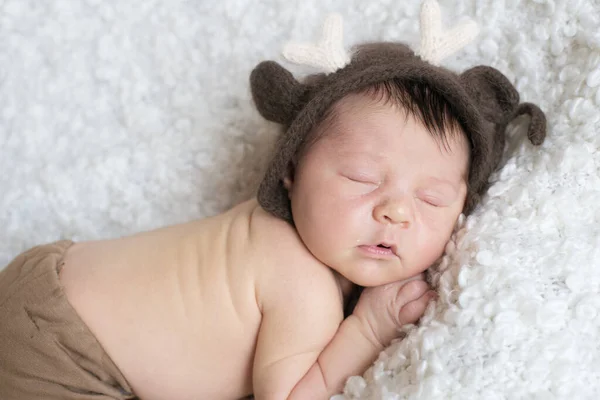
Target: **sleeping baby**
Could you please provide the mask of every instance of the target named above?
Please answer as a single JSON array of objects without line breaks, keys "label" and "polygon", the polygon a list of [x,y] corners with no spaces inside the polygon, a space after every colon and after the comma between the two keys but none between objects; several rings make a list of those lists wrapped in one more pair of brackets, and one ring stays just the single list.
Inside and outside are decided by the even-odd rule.
[{"label": "sleeping baby", "polygon": [[[220,215],[122,238],[84,242],[62,241],[33,248],[16,257],[0,274],[0,399],[235,399],[253,394],[256,399],[325,399],[341,391],[348,376],[362,373],[396,336],[403,325],[417,322],[434,294],[422,276],[442,255],[460,214],[471,212],[483,194],[490,174],[498,167],[504,146],[506,125],[520,114],[529,114],[528,138],[539,146],[545,137],[545,115],[533,104],[521,102],[513,85],[495,68],[480,65],[458,75],[438,65],[442,58],[464,45],[460,40],[423,40],[418,55],[402,43],[365,43],[347,54],[341,43],[341,21],[335,16],[327,20],[321,47],[301,45],[286,47],[286,58],[325,70],[300,81],[276,62],[263,62],[253,70],[250,81],[254,101],[262,116],[284,127],[257,196]],[[345,319],[343,309],[355,287],[365,287],[350,315]],[[427,0],[421,12],[435,15],[437,4]],[[472,35],[472,25],[465,24],[461,38]]]}]

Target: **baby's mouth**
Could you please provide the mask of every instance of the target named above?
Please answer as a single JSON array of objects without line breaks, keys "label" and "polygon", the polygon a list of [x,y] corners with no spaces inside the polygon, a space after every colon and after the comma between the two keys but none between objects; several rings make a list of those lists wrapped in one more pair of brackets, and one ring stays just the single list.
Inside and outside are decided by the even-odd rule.
[{"label": "baby's mouth", "polygon": [[368,254],[378,257],[393,257],[397,256],[397,250],[396,246],[391,244],[385,243],[378,243],[380,244],[368,245],[362,245],[358,247]]},{"label": "baby's mouth", "polygon": [[396,255],[398,254],[397,249],[398,251],[397,245],[393,244],[395,243],[385,242],[383,242],[379,244],[378,243],[377,247],[383,249],[389,249],[392,253]]}]

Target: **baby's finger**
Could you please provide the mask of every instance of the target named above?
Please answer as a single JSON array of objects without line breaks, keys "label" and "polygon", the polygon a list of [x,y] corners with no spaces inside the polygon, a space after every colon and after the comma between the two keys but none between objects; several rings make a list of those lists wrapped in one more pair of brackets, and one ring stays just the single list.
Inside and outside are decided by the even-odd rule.
[{"label": "baby's finger", "polygon": [[408,282],[412,281],[417,280],[425,281],[425,275],[424,273],[420,273],[416,275],[415,275],[404,280],[404,282],[408,283]]},{"label": "baby's finger", "polygon": [[398,326],[415,323],[422,317],[430,301],[437,298],[437,293],[430,290],[423,295],[419,298],[408,303],[403,306],[398,314]]},{"label": "baby's finger", "polygon": [[418,274],[413,276],[399,281],[394,282],[390,285],[395,285],[399,286],[404,285],[412,281],[418,280],[420,281],[424,281],[426,280],[425,275],[424,273],[420,273]]},{"label": "baby's finger", "polygon": [[425,281],[419,280],[413,280],[406,283],[398,290],[394,299],[394,303],[393,305],[395,310],[398,310],[406,304],[423,296],[429,289],[429,285]]}]

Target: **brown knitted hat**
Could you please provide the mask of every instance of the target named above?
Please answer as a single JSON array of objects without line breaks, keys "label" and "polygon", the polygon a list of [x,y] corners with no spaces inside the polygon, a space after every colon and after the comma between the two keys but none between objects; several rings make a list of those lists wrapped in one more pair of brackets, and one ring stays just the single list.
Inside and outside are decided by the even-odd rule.
[{"label": "brown knitted hat", "polygon": [[341,45],[341,17],[332,15],[326,22],[323,39],[318,46],[306,45],[289,46],[284,52],[285,57],[296,62],[321,67],[330,72],[311,76],[303,83],[298,82],[289,71],[273,61],[262,62],[252,71],[250,79],[253,98],[259,112],[265,119],[282,124],[285,130],[278,140],[274,156],[259,187],[258,201],[265,210],[292,223],[291,205],[283,181],[290,164],[312,130],[332,105],[346,95],[385,81],[398,80],[423,84],[449,104],[453,114],[468,138],[471,150],[471,163],[468,181],[468,190],[464,213],[470,213],[486,190],[489,177],[499,164],[505,144],[505,129],[510,121],[522,114],[529,114],[531,118],[527,135],[532,144],[540,145],[546,136],[546,119],[544,113],[533,103],[520,103],[518,92],[502,73],[490,66],[478,66],[457,74],[437,65],[441,59],[457,50],[476,35],[477,27],[470,21],[446,34],[439,32],[439,8],[435,0],[425,0],[421,13],[421,48],[418,56],[406,44],[386,42],[364,44],[357,47],[350,58]]}]

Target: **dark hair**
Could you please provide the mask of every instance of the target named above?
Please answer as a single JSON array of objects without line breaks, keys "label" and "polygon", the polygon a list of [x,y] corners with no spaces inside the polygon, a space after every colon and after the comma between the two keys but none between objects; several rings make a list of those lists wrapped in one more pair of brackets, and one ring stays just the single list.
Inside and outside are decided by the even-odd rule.
[{"label": "dark hair", "polygon": [[[395,106],[402,110],[422,123],[435,140],[446,150],[450,150],[449,139],[457,136],[462,135],[469,145],[469,152],[471,148],[471,143],[465,133],[464,129],[450,103],[425,83],[412,80],[393,79],[376,83],[349,94],[364,94],[368,96],[375,102]],[[316,124],[297,153],[297,157],[294,162],[303,154],[329,130],[335,125],[338,115],[335,103],[325,111],[322,117]],[[470,167],[470,162],[467,173]]]},{"label": "dark hair", "polygon": [[373,96],[377,101],[381,101],[385,104],[391,104],[399,107],[415,118],[425,126],[427,130],[447,148],[448,146],[448,138],[458,134],[462,134],[463,130],[462,126],[456,117],[451,105],[427,85],[421,82],[394,79],[394,80],[377,83],[364,89],[362,92]]}]

